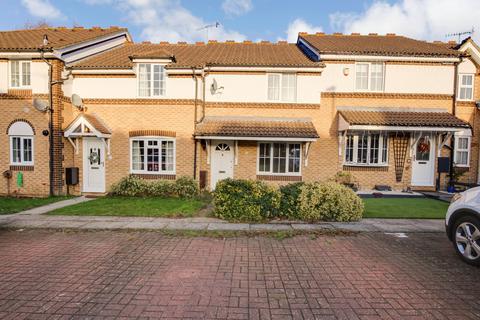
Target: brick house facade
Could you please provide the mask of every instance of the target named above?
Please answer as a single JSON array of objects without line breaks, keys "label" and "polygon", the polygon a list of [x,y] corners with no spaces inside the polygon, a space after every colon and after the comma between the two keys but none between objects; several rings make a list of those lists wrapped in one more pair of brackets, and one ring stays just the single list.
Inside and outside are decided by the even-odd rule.
[{"label": "brick house facade", "polygon": [[[34,131],[34,166],[13,165],[9,153],[0,158],[0,169],[12,171],[12,179],[1,178],[0,194],[49,195],[51,186],[49,175],[52,171],[52,188],[56,194],[106,193],[113,183],[130,174],[150,179],[175,179],[181,176],[195,177],[207,189],[214,188],[216,181],[228,177],[263,180],[273,184],[331,179],[339,171],[349,172],[360,189],[371,189],[378,185],[387,185],[396,190],[415,189],[431,190],[436,188],[438,176],[441,188],[446,188],[446,174],[437,175],[437,157],[450,157],[449,147],[454,140],[468,147],[456,150],[465,183],[477,183],[479,149],[475,100],[479,99],[476,46],[470,39],[459,45],[429,43],[392,35],[382,36],[300,34],[298,44],[276,43],[226,43],[168,44],[133,43],[124,29],[115,29],[77,40],[76,45],[106,38],[113,43],[108,50],[97,49],[89,43],[91,54],[74,57],[60,55],[61,48],[55,48],[55,29],[51,29],[52,50],[58,54],[49,58],[52,63],[53,161],[51,171],[49,137],[42,134],[50,126],[49,113],[41,113],[32,106],[33,98],[48,99],[48,90],[15,90],[0,82],[2,112],[0,146],[13,153],[8,126],[18,120],[28,121]],[[439,120],[414,126],[390,118],[394,112],[403,112],[399,118],[409,115],[417,119],[416,113],[440,115]],[[346,111],[373,113],[380,122],[344,125],[347,121],[340,114]],[[65,168],[79,168],[79,184],[66,186]],[[0,36],[0,53],[7,69],[14,58]],[[418,162],[428,163],[430,172],[423,181],[418,182]],[[471,97],[454,102],[461,90],[464,97],[471,88]],[[16,185],[18,171],[23,174],[23,186]],[[415,148],[428,146],[427,157]],[[455,89],[456,77],[467,83]],[[36,56],[31,63],[45,63]],[[46,30],[41,30],[34,36],[37,40]],[[74,28],[60,31],[73,33]]]}]

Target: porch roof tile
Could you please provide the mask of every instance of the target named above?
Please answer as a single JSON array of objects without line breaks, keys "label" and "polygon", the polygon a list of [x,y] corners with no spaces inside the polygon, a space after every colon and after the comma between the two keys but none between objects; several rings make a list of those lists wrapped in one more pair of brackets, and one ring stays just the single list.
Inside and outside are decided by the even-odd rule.
[{"label": "porch roof tile", "polygon": [[351,125],[365,125],[388,126],[405,126],[438,127],[461,128],[470,128],[470,125],[466,122],[447,112],[442,112],[394,111],[339,111],[339,114]]},{"label": "porch roof tile", "polygon": [[207,136],[249,137],[294,138],[320,138],[311,120],[302,118],[273,118],[251,117],[206,117],[202,123],[198,124],[195,133],[196,137]]}]

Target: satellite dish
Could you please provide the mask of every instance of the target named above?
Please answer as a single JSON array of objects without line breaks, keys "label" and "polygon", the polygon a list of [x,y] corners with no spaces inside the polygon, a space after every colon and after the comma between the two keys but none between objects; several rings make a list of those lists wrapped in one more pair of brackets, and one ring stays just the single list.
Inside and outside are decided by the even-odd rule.
[{"label": "satellite dish", "polygon": [[48,102],[47,102],[44,100],[38,98],[34,98],[33,101],[33,105],[35,108],[37,110],[41,112],[46,112],[49,108]]},{"label": "satellite dish", "polygon": [[81,97],[77,94],[72,94],[71,98],[72,104],[72,105],[76,107],[80,110],[83,110],[83,102]]},{"label": "satellite dish", "polygon": [[213,79],[210,89],[212,95],[214,95],[216,92],[218,88],[218,84],[216,80],[217,79]]}]

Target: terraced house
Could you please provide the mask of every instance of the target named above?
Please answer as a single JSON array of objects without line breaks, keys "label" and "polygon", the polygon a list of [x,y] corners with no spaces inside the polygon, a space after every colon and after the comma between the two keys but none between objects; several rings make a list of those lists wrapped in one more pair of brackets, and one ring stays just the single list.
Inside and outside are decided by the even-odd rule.
[{"label": "terraced house", "polygon": [[0,133],[0,146],[6,151],[0,155],[0,170],[5,173],[0,188],[1,194],[45,195],[52,193],[105,193],[111,184],[130,174],[149,179],[175,179],[181,175],[197,178],[203,188],[213,189],[218,181],[228,177],[265,180],[271,183],[283,184],[294,181],[327,180],[340,171],[350,172],[359,188],[370,189],[377,185],[387,185],[399,190],[408,188],[429,190],[445,187],[447,174],[438,171],[462,171],[464,182],[476,183],[478,178],[478,137],[476,126],[479,49],[470,38],[459,44],[425,42],[394,35],[348,35],[300,34],[297,43],[210,42],[206,43],[134,43],[126,30],[117,28],[102,29],[58,28],[0,32],[0,39]]}]

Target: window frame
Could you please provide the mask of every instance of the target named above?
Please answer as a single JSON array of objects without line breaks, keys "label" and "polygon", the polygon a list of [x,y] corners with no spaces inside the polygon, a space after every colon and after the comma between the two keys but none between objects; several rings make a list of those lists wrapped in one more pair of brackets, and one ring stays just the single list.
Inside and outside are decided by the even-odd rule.
[{"label": "window frame", "polygon": [[[297,79],[297,74],[293,72],[267,72],[266,83],[267,90],[266,91],[266,100],[270,102],[283,103],[293,103],[297,102],[297,93],[298,89],[297,84],[298,84]],[[283,79],[285,75],[288,75],[293,76],[294,80],[293,93],[293,99],[291,100],[285,100],[285,99],[282,93],[283,91]],[[269,84],[269,80],[270,76],[278,76],[279,78],[278,85],[279,83],[278,92],[278,99],[270,99],[269,94],[270,88]]]},{"label": "window frame", "polygon": [[[268,176],[302,176],[302,166],[303,156],[302,151],[303,149],[302,142],[296,141],[298,142],[274,141],[257,141],[256,171],[257,175]],[[286,144],[287,146],[286,152],[285,163],[286,172],[284,173],[277,172],[273,172],[273,168],[274,152],[273,148],[274,144]],[[290,172],[288,169],[290,156],[289,158],[290,145],[299,145],[300,147],[299,168],[299,172]],[[268,172],[264,171],[260,171],[260,144],[270,144],[270,169]]]},{"label": "window frame", "polygon": [[[8,84],[9,88],[16,89],[31,89],[32,87],[32,62],[29,60],[11,60],[9,61],[8,70]],[[14,86],[13,83],[12,79],[13,75],[12,70],[12,66],[14,63],[18,63],[19,82],[19,86]],[[27,63],[29,66],[29,84],[27,85],[24,84],[24,63]]]},{"label": "window frame", "polygon": [[[374,61],[370,62],[364,61],[356,61],[355,64],[354,85],[355,91],[360,92],[385,92],[385,84],[386,72],[385,63],[381,61]],[[382,78],[381,83],[382,85],[380,90],[373,90],[371,86],[372,82],[372,65],[376,65],[374,64],[380,64],[382,68]],[[365,89],[358,88],[357,81],[357,76],[358,66],[360,65],[366,65],[368,66],[367,77],[367,88]]]},{"label": "window frame", "polygon": [[[149,174],[153,175],[166,174],[176,174],[176,139],[171,137],[145,136],[141,136],[137,137],[131,137],[129,140],[129,149],[130,157],[129,155],[130,165],[130,173],[135,174]],[[148,171],[147,157],[148,141],[157,141],[158,144],[157,147],[159,151],[158,155],[159,159],[159,171]],[[166,141],[173,142],[173,170],[162,170],[162,142]],[[133,169],[133,141],[144,141],[144,161],[143,159],[144,168],[143,170]]]},{"label": "window frame", "polygon": [[[343,165],[348,166],[378,167],[389,167],[389,137],[387,133],[377,132],[372,132],[370,133],[352,133],[348,134],[344,137],[343,148]],[[366,163],[358,162],[359,143],[360,137],[365,135],[367,136],[366,157]],[[371,163],[372,143],[372,135],[378,135],[379,137],[378,144],[377,152],[378,163]],[[348,152],[349,156],[351,154],[352,161],[347,161],[347,150],[349,137],[353,137],[353,140],[351,148],[351,152],[352,153]],[[382,160],[385,151],[385,161]]]},{"label": "window frame", "polygon": [[[471,153],[471,139],[472,137],[468,135],[455,135],[454,138],[454,163],[455,167],[461,167],[468,168],[470,167]],[[457,156],[457,152],[467,152],[467,163],[465,164],[458,164],[457,161],[458,157]],[[462,138],[467,139],[467,147],[465,150],[464,148],[460,149],[458,148],[459,144],[459,139],[461,139]]]},{"label": "window frame", "polygon": [[[34,164],[35,147],[34,146],[34,136],[11,135],[10,135],[9,138],[9,145],[10,161],[10,165],[19,166],[33,166]],[[13,140],[17,138],[20,139],[20,155],[21,161],[19,162],[14,162],[13,144]],[[26,140],[30,140],[31,142],[31,161],[25,161],[25,156],[24,151],[25,153],[24,142]]]},{"label": "window frame", "polygon": [[[475,76],[475,74],[471,73],[459,73],[458,76],[458,80],[457,78],[458,83],[457,100],[462,101],[473,101],[474,99]],[[461,89],[464,88],[466,89],[471,88],[471,97],[469,98],[462,98],[460,97]],[[463,76],[471,76],[472,82],[472,84],[470,85],[462,85],[462,80]]]},{"label": "window frame", "polygon": [[[136,97],[142,99],[148,99],[165,97],[167,94],[166,89],[167,91],[167,76],[165,66],[165,64],[159,63],[139,62],[136,66],[137,84]],[[140,95],[140,84],[141,80],[140,75],[140,65],[150,65],[151,69],[150,74],[151,72],[151,76],[148,80],[150,86],[149,91],[149,95],[145,96]],[[159,66],[163,72],[163,81],[160,79],[159,81],[160,85],[163,83],[163,91],[161,86],[159,88],[161,94],[154,95],[154,67]]]}]

